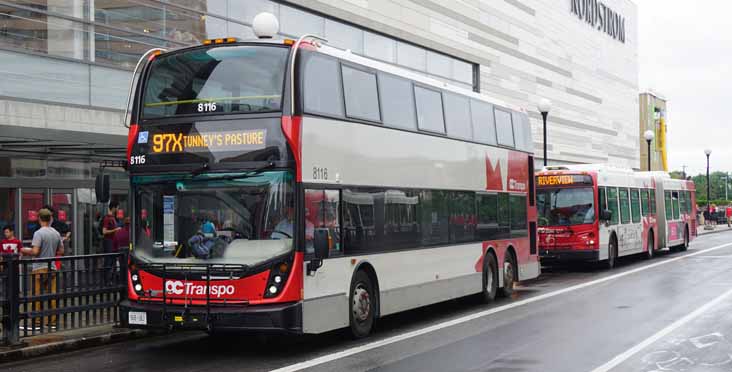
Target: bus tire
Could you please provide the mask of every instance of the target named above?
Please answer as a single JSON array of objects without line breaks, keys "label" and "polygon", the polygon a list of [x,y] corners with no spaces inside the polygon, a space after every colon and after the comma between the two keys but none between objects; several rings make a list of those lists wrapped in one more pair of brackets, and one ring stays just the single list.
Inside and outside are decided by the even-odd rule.
[{"label": "bus tire", "polygon": [[354,276],[351,285],[349,300],[349,312],[350,330],[353,337],[357,339],[364,338],[370,334],[374,323],[376,297],[374,291],[374,286],[368,274],[363,270],[358,270]]},{"label": "bus tire", "polygon": [[514,290],[514,286],[516,279],[517,270],[516,261],[513,254],[510,251],[506,253],[506,257],[504,260],[503,270],[504,280],[504,286],[500,288],[498,294],[502,297],[509,297],[513,294]]},{"label": "bus tire", "polygon": [[618,254],[617,241],[615,237],[616,236],[612,236],[609,243],[608,248],[608,258],[609,259],[605,260],[604,267],[609,270],[611,270],[615,267],[617,259]]},{"label": "bus tire", "polygon": [[684,233],[684,239],[683,244],[678,247],[678,251],[683,252],[688,250],[689,244],[689,231],[688,227],[686,227]]},{"label": "bus tire", "polygon": [[653,231],[649,231],[648,240],[648,249],[645,256],[646,259],[652,259],[655,255],[655,240],[653,235]]},{"label": "bus tire", "polygon": [[482,291],[481,298],[482,302],[487,303],[493,302],[498,291],[498,277],[497,262],[495,257],[492,253],[488,252],[485,256],[483,268],[482,283]]}]

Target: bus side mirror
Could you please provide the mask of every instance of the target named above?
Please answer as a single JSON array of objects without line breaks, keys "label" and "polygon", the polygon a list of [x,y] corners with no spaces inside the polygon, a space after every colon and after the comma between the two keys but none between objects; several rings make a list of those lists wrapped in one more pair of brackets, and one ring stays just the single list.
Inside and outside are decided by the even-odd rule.
[{"label": "bus side mirror", "polygon": [[612,218],[612,212],[613,211],[605,209],[607,210],[602,211],[600,217],[601,220],[604,221],[610,221]]},{"label": "bus side mirror", "polygon": [[105,174],[100,174],[96,175],[95,184],[95,190],[96,198],[98,203],[107,203],[110,198],[110,176]]},{"label": "bus side mirror", "polygon": [[328,258],[330,249],[331,242],[330,233],[327,228],[318,228],[314,230],[314,251],[316,259],[320,260]]}]

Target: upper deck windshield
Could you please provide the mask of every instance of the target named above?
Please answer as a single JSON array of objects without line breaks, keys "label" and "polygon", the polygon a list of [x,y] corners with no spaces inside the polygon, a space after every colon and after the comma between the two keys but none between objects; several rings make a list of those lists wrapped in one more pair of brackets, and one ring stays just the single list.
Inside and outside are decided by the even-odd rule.
[{"label": "upper deck windshield", "polygon": [[595,219],[595,205],[593,188],[589,187],[576,188],[561,188],[537,189],[537,198],[538,218],[539,226],[545,227],[550,226],[567,226],[593,223]]},{"label": "upper deck windshield", "polygon": [[252,45],[234,45],[208,48],[198,48],[180,52],[162,55],[152,62],[148,79],[145,84],[143,111],[143,118],[150,119],[182,115],[216,113],[255,113],[280,111],[281,107],[285,74],[289,49],[285,47]]},{"label": "upper deck windshield", "polygon": [[133,176],[136,205],[136,218],[134,256],[151,263],[199,263],[232,264],[251,266],[290,252],[292,248],[294,205],[292,172],[287,171],[270,171],[255,175],[239,174],[216,174],[193,176]]}]

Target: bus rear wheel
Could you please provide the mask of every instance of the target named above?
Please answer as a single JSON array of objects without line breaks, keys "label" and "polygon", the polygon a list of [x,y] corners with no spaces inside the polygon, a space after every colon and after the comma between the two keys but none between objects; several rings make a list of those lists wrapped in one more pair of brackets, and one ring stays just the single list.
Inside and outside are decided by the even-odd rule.
[{"label": "bus rear wheel", "polygon": [[372,329],[374,323],[375,305],[375,297],[373,284],[369,276],[363,270],[359,270],[355,275],[352,281],[349,302],[349,315],[351,335],[355,338],[362,338],[368,336]]},{"label": "bus rear wheel", "polygon": [[684,234],[684,240],[683,244],[678,247],[678,250],[682,252],[687,251],[687,250],[689,246],[689,232],[688,228],[686,228]]},{"label": "bus rear wheel", "polygon": [[645,258],[648,259],[652,259],[655,255],[655,245],[654,238],[651,231],[650,233],[649,231],[648,242],[648,250],[647,250]]},{"label": "bus rear wheel", "polygon": [[514,257],[512,253],[506,253],[506,258],[504,262],[503,270],[504,278],[504,285],[498,292],[501,297],[509,297],[513,294],[516,275],[516,265]]},{"label": "bus rear wheel", "polygon": [[498,291],[498,277],[497,262],[495,257],[491,253],[487,253],[484,260],[483,271],[482,279],[483,277],[481,300],[485,303],[489,303],[494,300]]}]

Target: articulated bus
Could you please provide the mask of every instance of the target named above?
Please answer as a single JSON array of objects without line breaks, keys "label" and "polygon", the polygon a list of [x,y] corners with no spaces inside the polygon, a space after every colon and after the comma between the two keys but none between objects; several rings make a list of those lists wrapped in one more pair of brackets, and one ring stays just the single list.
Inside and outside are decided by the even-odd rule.
[{"label": "articulated bus", "polygon": [[671,179],[666,172],[641,172],[601,165],[548,166],[536,175],[540,258],[543,263],[550,263],[574,261],[603,262],[607,268],[613,268],[618,257],[642,253],[648,258],[652,258],[659,249],[669,248],[673,251],[685,251],[696,233],[696,210],[695,189],[692,181]]},{"label": "articulated bus", "polygon": [[326,42],[306,35],[298,40],[261,39],[250,41],[221,39],[174,51],[154,52],[141,62],[140,78],[133,92],[128,153],[133,210],[128,299],[120,307],[124,326],[287,332],[292,333],[319,333],[348,327],[355,337],[367,336],[378,317],[472,294],[489,301],[498,294],[509,295],[515,282],[539,276],[532,148],[528,116],[520,109],[403,69],[328,46]]}]

